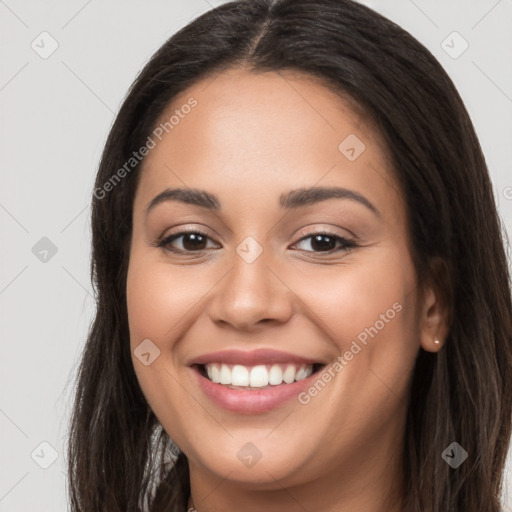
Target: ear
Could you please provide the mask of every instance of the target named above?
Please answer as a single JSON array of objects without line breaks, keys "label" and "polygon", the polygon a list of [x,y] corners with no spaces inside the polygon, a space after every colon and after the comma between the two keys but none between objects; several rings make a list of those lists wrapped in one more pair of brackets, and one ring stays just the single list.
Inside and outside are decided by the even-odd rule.
[{"label": "ear", "polygon": [[449,317],[446,297],[443,296],[441,288],[434,284],[436,280],[424,288],[420,312],[419,324],[420,332],[420,344],[423,349],[430,352],[437,352],[444,346],[449,330]]}]

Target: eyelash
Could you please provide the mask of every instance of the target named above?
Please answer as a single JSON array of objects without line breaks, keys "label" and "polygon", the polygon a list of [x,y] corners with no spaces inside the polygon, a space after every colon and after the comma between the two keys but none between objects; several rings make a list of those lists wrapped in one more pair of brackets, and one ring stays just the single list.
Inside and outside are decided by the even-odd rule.
[{"label": "eyelash", "polygon": [[[309,253],[330,255],[337,252],[346,252],[359,246],[353,241],[326,231],[319,231],[300,238],[294,245],[308,239],[313,238],[318,235],[327,236],[342,244],[342,246],[328,251],[316,251],[304,250],[303,252]],[[164,238],[157,242],[155,245],[166,251],[169,251],[178,254],[190,254],[197,253],[202,254],[209,249],[203,249],[196,251],[190,251],[172,248],[169,247],[170,243],[186,235],[193,234],[201,235],[210,241],[210,237],[205,233],[200,230],[189,230],[175,233]]]}]

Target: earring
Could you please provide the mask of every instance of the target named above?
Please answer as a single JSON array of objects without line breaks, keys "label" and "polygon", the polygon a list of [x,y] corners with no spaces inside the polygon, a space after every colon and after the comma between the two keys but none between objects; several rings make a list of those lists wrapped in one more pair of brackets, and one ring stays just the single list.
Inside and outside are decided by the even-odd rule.
[{"label": "earring", "polygon": [[434,344],[438,345],[439,343],[440,345],[440,340],[436,337],[434,340]]}]

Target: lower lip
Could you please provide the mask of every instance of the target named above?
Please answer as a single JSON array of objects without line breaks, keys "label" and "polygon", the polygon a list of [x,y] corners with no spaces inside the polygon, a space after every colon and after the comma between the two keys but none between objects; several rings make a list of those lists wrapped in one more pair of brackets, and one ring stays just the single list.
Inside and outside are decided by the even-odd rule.
[{"label": "lower lip", "polygon": [[271,388],[267,388],[259,390],[248,390],[232,389],[220,384],[215,383],[202,376],[198,368],[194,366],[193,370],[196,376],[199,380],[199,386],[208,397],[217,405],[231,412],[242,414],[253,414],[267,412],[285,403],[298,395],[302,391],[310,385],[312,380],[317,377],[317,371],[305,379],[289,384],[282,384]]}]

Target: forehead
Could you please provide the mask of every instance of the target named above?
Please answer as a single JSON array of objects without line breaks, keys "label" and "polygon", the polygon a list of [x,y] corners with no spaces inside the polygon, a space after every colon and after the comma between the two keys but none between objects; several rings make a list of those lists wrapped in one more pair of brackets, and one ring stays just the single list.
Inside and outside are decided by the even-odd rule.
[{"label": "forehead", "polygon": [[384,144],[378,132],[367,119],[363,119],[350,99],[340,96],[319,80],[306,74],[288,71],[258,73],[236,68],[205,78],[190,87],[174,99],[156,123],[162,140],[152,135],[156,144],[145,159],[138,193],[148,200],[167,186],[193,187],[210,190],[220,196],[239,190],[265,194],[274,189],[281,191],[301,187],[340,185],[360,189],[373,188],[376,196],[396,192]]}]

